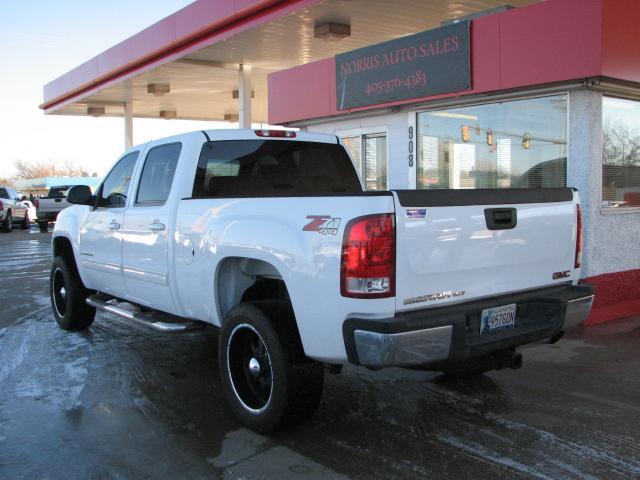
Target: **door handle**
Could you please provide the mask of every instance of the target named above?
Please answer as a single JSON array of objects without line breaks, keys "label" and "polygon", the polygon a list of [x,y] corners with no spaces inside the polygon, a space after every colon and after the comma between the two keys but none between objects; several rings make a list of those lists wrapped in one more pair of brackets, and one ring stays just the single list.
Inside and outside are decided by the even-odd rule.
[{"label": "door handle", "polygon": [[121,225],[117,222],[114,220],[113,220],[109,223],[108,227],[112,230],[116,230],[119,229]]},{"label": "door handle", "polygon": [[149,227],[151,230],[155,232],[164,230],[165,229],[165,225],[158,220],[156,219]]},{"label": "door handle", "polygon": [[496,230],[513,229],[517,224],[517,210],[514,208],[496,208],[492,209],[486,209],[484,210],[487,227],[490,230]]}]

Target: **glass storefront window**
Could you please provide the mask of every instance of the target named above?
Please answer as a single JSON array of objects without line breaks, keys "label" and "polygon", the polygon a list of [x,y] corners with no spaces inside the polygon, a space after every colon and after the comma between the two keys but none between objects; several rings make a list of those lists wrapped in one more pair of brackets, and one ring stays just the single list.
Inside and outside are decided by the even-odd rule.
[{"label": "glass storefront window", "polygon": [[355,167],[358,173],[362,173],[362,161],[361,146],[362,142],[360,136],[353,136],[351,137],[343,137],[342,141],[344,145],[348,151],[351,157]]},{"label": "glass storefront window", "polygon": [[349,153],[359,174],[362,178],[366,190],[387,190],[387,145],[385,133],[373,133],[371,134],[342,137],[342,141]]},{"label": "glass storefront window", "polygon": [[603,207],[619,208],[640,207],[640,101],[603,97],[603,160],[602,183],[602,203]]},{"label": "glass storefront window", "polygon": [[386,190],[387,186],[387,154],[386,135],[382,134],[364,135],[365,159],[364,177],[366,190]]},{"label": "glass storefront window", "polygon": [[417,185],[419,189],[449,188],[453,189],[470,188],[527,188],[562,187],[566,185],[567,134],[567,95],[551,96],[424,112],[417,114]]}]

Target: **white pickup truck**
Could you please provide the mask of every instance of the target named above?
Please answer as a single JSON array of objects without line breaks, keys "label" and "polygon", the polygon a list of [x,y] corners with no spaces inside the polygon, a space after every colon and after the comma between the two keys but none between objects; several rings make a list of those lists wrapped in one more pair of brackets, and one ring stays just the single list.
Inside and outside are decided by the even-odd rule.
[{"label": "white pickup truck", "polygon": [[223,390],[234,414],[247,426],[265,433],[283,424],[308,417],[320,403],[325,367],[336,372],[346,362],[375,369],[394,366],[442,371],[454,375],[471,375],[505,367],[518,368],[522,358],[515,347],[538,341],[557,341],[565,329],[580,324],[590,312],[593,289],[579,283],[582,242],[578,193],[569,189],[415,190],[364,192],[348,154],[336,137],[310,133],[261,130],[213,130],[185,134],[133,147],[116,163],[95,195],[85,186],[72,187],[67,198],[74,206],[61,212],[54,229],[51,297],[54,316],[63,329],[83,329],[92,324],[96,308],[163,331],[183,331],[203,322],[219,328],[219,364]]},{"label": "white pickup truck", "polygon": [[40,230],[45,233],[48,229],[49,222],[55,222],[59,213],[70,205],[67,201],[66,197],[71,186],[67,185],[60,185],[49,188],[47,195],[36,200],[36,213]]}]

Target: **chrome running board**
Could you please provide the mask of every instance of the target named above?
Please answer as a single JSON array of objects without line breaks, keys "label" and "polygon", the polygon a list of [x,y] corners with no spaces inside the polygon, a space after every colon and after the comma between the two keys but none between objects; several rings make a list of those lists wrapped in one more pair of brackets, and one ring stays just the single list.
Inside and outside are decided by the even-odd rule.
[{"label": "chrome running board", "polygon": [[[115,300],[106,300],[97,295],[91,295],[86,300],[87,304],[98,309],[135,322],[158,331],[174,333],[187,331],[201,328],[202,324],[198,322],[183,319],[160,312],[143,312],[136,306],[127,302],[118,302]],[[125,308],[120,305],[124,305],[130,308]]]}]

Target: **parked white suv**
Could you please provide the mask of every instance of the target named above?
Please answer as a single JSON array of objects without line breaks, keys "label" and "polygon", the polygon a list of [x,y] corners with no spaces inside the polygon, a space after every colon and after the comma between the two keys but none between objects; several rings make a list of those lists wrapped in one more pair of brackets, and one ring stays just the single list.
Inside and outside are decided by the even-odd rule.
[{"label": "parked white suv", "polygon": [[12,187],[6,186],[0,186],[0,225],[3,232],[11,232],[14,223],[19,224],[22,229],[29,229],[31,221],[29,217],[28,208],[21,200],[20,196]]},{"label": "parked white suv", "polygon": [[202,321],[219,328],[219,369],[225,395],[235,415],[249,427],[264,432],[310,415],[320,402],[325,364],[334,371],[347,362],[375,369],[394,366],[443,371],[453,375],[469,375],[522,364],[517,346],[539,341],[557,342],[564,330],[582,322],[590,312],[593,288],[579,284],[582,243],[579,198],[573,189],[413,190],[365,192],[345,148],[335,136],[267,130],[222,130],[189,133],[133,147],[115,164],[95,196],[87,187],[72,187],[67,198],[73,206],[60,212],[54,229],[51,298],[55,318],[64,330],[90,327],[97,308],[164,331],[181,331]]}]

